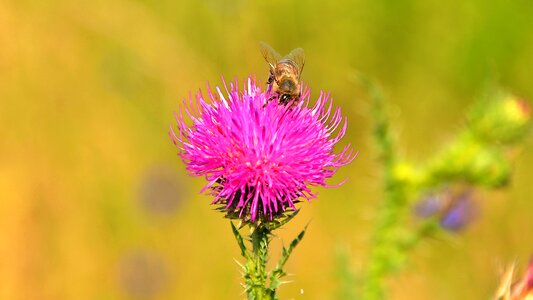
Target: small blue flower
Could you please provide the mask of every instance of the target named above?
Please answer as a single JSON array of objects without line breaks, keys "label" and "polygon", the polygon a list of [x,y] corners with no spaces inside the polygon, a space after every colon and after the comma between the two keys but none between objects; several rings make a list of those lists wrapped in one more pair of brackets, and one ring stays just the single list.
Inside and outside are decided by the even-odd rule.
[{"label": "small blue flower", "polygon": [[450,231],[457,232],[463,229],[473,221],[477,214],[477,207],[472,197],[472,193],[469,189],[457,191],[453,191],[448,188],[446,188],[440,191],[432,193],[424,197],[415,207],[415,214],[423,218],[435,217],[438,218],[441,227]]}]

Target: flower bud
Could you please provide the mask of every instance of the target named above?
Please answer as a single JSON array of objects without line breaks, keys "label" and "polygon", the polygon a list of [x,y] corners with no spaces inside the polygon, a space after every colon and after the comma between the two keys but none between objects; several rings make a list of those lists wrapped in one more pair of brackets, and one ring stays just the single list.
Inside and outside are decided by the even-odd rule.
[{"label": "flower bud", "polygon": [[393,167],[392,174],[396,182],[406,185],[412,185],[418,183],[420,180],[418,172],[412,165],[406,162],[400,162]]},{"label": "flower bud", "polygon": [[529,105],[526,101],[506,92],[496,92],[496,93],[481,101],[470,114],[469,120],[468,124],[473,133],[479,138],[488,142],[497,143],[510,144],[515,143],[525,136],[529,128],[530,114],[530,109]]},{"label": "flower bud", "polygon": [[453,144],[440,155],[437,156],[430,164],[426,174],[426,182],[430,184],[441,182],[445,182],[462,181],[487,187],[500,187],[506,185],[510,178],[511,169],[509,163],[502,152],[498,147],[489,147],[471,135],[465,134],[457,139]]}]

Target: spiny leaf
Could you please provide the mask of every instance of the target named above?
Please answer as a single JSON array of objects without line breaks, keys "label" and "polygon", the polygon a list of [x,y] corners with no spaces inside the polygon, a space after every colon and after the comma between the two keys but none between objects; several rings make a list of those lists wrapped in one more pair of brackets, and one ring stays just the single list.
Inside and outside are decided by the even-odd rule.
[{"label": "spiny leaf", "polygon": [[232,229],[232,231],[234,235],[241,250],[241,255],[246,258],[248,258],[248,255],[246,247],[244,243],[244,239],[243,238],[233,223],[234,222],[230,222]]},{"label": "spiny leaf", "polygon": [[240,268],[241,266],[242,271],[242,272],[241,272],[244,277],[244,273],[243,272],[246,271],[246,267],[236,259],[233,260],[239,265]]},{"label": "spiny leaf", "polygon": [[278,265],[281,270],[294,249],[299,243],[303,238],[304,235],[307,228],[307,224],[305,227],[298,235],[290,244],[288,248],[283,247],[283,251],[282,256]]},{"label": "spiny leaf", "polygon": [[303,239],[307,226],[306,226],[290,244],[289,247],[283,247],[282,251],[282,255],[275,269],[271,272],[270,279],[271,284],[270,285],[271,289],[275,289],[284,283],[279,279],[287,274],[283,271],[283,268],[293,250],[299,243]]},{"label": "spiny leaf", "polygon": [[272,231],[284,225],[292,219],[298,214],[300,210],[298,209],[299,210],[295,210],[292,214],[288,215],[280,221],[273,222],[269,227],[269,230]]}]

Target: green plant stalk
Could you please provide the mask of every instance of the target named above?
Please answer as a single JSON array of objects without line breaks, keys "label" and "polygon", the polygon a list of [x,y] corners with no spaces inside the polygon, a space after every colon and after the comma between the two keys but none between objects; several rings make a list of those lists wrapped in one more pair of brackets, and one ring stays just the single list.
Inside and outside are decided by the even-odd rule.
[{"label": "green plant stalk", "polygon": [[351,299],[357,299],[357,295],[355,289],[358,283],[358,279],[352,271],[350,267],[350,258],[348,250],[344,247],[340,247],[336,250],[335,257],[335,262],[334,275],[338,283],[338,287],[335,293],[335,299],[344,300]]},{"label": "green plant stalk", "polygon": [[375,142],[378,147],[381,162],[384,168],[384,190],[383,201],[377,216],[372,238],[370,252],[366,269],[364,276],[364,281],[362,289],[362,299],[368,300],[381,299],[385,299],[386,295],[385,278],[396,269],[399,261],[403,260],[402,241],[398,239],[399,221],[401,213],[407,202],[406,197],[405,189],[402,184],[396,181],[393,174],[393,169],[397,161],[394,142],[390,132],[388,119],[384,111],[383,98],[378,90],[366,79],[364,83],[370,92],[372,100],[372,111],[374,123],[374,129],[373,133]]},{"label": "green plant stalk", "polygon": [[261,300],[268,300],[277,299],[275,293],[275,289],[271,289],[267,287],[268,274],[266,270],[266,266],[268,259],[268,249],[270,241],[270,230],[263,226],[252,227],[252,232],[250,236],[252,247],[252,252],[247,258],[247,262],[245,268],[245,287],[248,295],[248,299]]},{"label": "green plant stalk", "polygon": [[[395,170],[400,165],[396,152],[397,148],[390,132],[389,121],[385,113],[383,97],[367,78],[358,77],[371,95],[374,126],[373,134],[384,170],[384,194],[380,209],[377,215],[371,242],[370,252],[364,274],[361,298],[365,300],[386,299],[387,291],[385,280],[403,264],[407,253],[425,237],[434,235],[440,228],[439,220],[435,218],[426,221],[412,234],[407,237],[402,235],[407,232],[403,226],[402,220],[411,196],[418,195],[421,190],[433,188],[447,182],[463,182],[473,186],[479,186],[494,188],[505,186],[509,181],[511,169],[502,147],[506,143],[514,143],[527,132],[529,124],[529,111],[520,100],[507,98],[493,105],[500,105],[492,109],[486,110],[487,103],[482,103],[480,111],[476,111],[471,119],[468,127],[441,153],[428,163],[414,179],[406,180],[399,177]],[[510,106],[511,111],[504,110]]]},{"label": "green plant stalk", "polygon": [[398,225],[398,221],[403,201],[400,193],[391,189],[385,197],[383,206],[378,216],[371,247],[363,290],[363,299],[373,300],[376,299],[385,299],[386,293],[384,283],[384,279],[398,267],[399,261],[403,261],[403,248],[402,241],[398,240],[396,232]]},{"label": "green plant stalk", "polygon": [[251,252],[247,249],[244,239],[235,225],[231,223],[233,233],[241,251],[241,255],[246,259],[245,265],[239,264],[243,270],[244,284],[245,291],[249,300],[275,300],[279,298],[276,295],[277,288],[285,283],[280,279],[287,274],[283,269],[285,264],[295,248],[300,243],[304,236],[307,226],[292,240],[288,247],[283,247],[281,256],[276,266],[271,272],[267,272],[266,265],[268,261],[269,245],[272,235],[272,231],[282,226],[294,217],[299,212],[297,211],[285,217],[283,220],[269,223],[249,224],[251,232],[249,238],[252,248]]}]

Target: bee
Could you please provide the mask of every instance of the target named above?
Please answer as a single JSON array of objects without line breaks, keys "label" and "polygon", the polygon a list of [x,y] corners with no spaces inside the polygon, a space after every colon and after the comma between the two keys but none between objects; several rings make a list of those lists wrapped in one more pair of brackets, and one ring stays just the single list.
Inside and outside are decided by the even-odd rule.
[{"label": "bee", "polygon": [[[285,56],[282,56],[270,46],[264,42],[260,42],[261,53],[269,65],[269,75],[267,83],[269,86],[269,90],[272,90],[278,98],[279,104],[286,105],[291,102],[294,104],[300,97],[301,88],[300,83],[300,78],[304,65],[305,56],[302,48],[293,49],[290,53]],[[272,97],[267,101],[270,101],[276,97]]]}]

